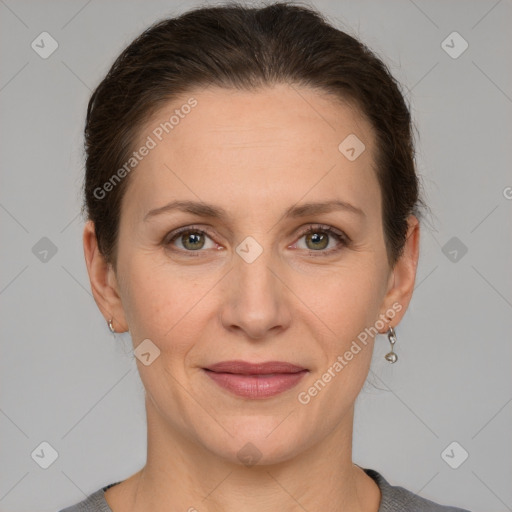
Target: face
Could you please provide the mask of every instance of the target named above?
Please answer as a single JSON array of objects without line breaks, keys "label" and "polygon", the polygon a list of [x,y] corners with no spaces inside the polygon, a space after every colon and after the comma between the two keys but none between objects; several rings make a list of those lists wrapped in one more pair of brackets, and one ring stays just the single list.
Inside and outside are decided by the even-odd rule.
[{"label": "face", "polygon": [[[356,109],[312,90],[282,85],[254,92],[202,89],[166,106],[153,117],[141,133],[142,144],[150,136],[156,144],[132,172],[122,205],[115,278],[110,276],[120,299],[102,307],[114,312],[118,330],[129,329],[135,349],[144,339],[155,359],[148,365],[136,360],[149,404],[159,419],[156,427],[186,439],[213,454],[237,462],[250,441],[263,462],[284,461],[319,443],[336,429],[348,429],[354,402],[367,376],[374,346],[372,335],[363,344],[361,333],[374,326],[383,333],[382,315],[392,313],[395,327],[406,309],[414,279],[410,263],[398,290],[395,273],[388,267],[381,216],[382,200],[373,162],[375,143],[371,127]],[[300,373],[280,375],[281,369],[265,370],[274,377],[236,376],[205,370],[216,363],[235,360],[257,363],[280,361],[305,369]],[[154,130],[192,97],[197,101],[168,133]],[[357,158],[340,143],[353,133],[366,147]],[[171,207],[173,202],[189,202],[187,207]]]}]

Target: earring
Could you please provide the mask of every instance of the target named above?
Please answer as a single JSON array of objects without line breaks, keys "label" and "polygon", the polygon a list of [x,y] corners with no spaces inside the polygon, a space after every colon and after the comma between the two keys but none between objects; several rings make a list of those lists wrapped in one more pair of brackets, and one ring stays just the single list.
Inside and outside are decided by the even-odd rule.
[{"label": "earring", "polygon": [[389,362],[391,363],[395,363],[396,362],[398,358],[395,352],[394,351],[394,345],[397,340],[396,335],[394,329],[390,326],[388,331],[387,334],[389,341],[391,345],[391,351],[385,355],[385,359]]},{"label": "earring", "polygon": [[115,333],[116,332],[114,327],[113,324],[113,319],[110,319],[107,323],[110,331],[113,333]]}]

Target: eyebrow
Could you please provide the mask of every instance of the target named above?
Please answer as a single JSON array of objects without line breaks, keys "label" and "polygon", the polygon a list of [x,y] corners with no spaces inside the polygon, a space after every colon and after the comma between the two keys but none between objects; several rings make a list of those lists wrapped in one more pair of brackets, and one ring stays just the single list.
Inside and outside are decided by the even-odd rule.
[{"label": "eyebrow", "polygon": [[[187,200],[175,200],[161,207],[149,211],[144,217],[144,221],[161,214],[176,211],[180,211],[193,214],[198,216],[214,218],[221,220],[226,220],[229,216],[226,210],[221,207],[215,205]],[[335,211],[345,211],[349,213],[363,217],[366,217],[365,212],[349,203],[338,200],[333,200],[324,202],[311,202],[299,205],[294,205],[285,210],[283,217],[286,219],[303,217],[313,215],[328,213]]]}]

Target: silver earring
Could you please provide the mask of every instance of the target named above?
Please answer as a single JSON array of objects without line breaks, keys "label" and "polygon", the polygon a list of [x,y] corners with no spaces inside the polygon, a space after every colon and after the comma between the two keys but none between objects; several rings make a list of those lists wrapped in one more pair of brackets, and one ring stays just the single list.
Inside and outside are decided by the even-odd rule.
[{"label": "silver earring", "polygon": [[387,334],[389,341],[391,345],[391,351],[385,355],[385,359],[389,362],[391,363],[395,363],[396,362],[398,358],[395,352],[394,351],[394,345],[397,340],[396,335],[394,329],[390,326],[388,331]]},{"label": "silver earring", "polygon": [[107,323],[110,331],[113,333],[115,333],[116,332],[113,325],[113,319],[110,319]]}]

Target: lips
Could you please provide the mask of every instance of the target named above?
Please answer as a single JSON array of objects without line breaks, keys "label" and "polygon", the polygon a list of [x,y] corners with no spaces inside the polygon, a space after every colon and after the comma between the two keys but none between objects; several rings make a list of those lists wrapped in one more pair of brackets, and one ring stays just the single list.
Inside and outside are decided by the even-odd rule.
[{"label": "lips", "polygon": [[299,366],[284,362],[274,361],[262,363],[250,363],[238,360],[220,362],[203,369],[206,375],[220,387],[240,397],[251,399],[262,399],[269,398],[292,388],[310,371]]},{"label": "lips", "polygon": [[233,361],[227,361],[216,363],[204,369],[219,373],[226,373],[248,375],[260,375],[283,374],[287,374],[300,372],[307,369],[290,363],[277,361],[273,361],[262,363],[251,363],[239,360],[235,360]]}]

